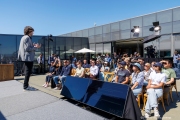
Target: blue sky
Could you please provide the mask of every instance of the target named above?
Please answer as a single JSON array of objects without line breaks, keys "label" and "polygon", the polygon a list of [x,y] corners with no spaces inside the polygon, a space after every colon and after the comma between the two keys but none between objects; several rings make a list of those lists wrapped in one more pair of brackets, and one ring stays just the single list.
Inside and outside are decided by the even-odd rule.
[{"label": "blue sky", "polygon": [[28,25],[32,26],[35,30],[35,35],[46,35],[50,34],[54,35],[58,35],[79,30],[92,27],[96,22],[97,26],[129,18],[162,10],[168,9],[174,7],[180,6],[180,0],[0,0],[0,34],[23,34],[24,27]]}]

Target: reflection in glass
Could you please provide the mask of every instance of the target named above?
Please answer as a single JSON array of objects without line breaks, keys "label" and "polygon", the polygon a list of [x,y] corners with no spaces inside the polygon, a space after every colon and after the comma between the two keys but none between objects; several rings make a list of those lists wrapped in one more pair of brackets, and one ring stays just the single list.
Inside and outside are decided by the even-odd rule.
[{"label": "reflection in glass", "polygon": [[106,24],[108,25],[103,25],[103,33],[110,33],[110,24]]},{"label": "reflection in glass", "polygon": [[103,54],[103,44],[96,44],[96,54]]},{"label": "reflection in glass", "polygon": [[96,34],[95,39],[96,44],[98,42],[102,42],[102,34],[101,35],[97,35]]},{"label": "reflection in glass", "polygon": [[99,26],[95,28],[95,35],[102,34],[102,26]]},{"label": "reflection in glass", "polygon": [[126,30],[131,29],[130,24],[130,20],[126,20],[124,21],[120,21],[120,30]]},{"label": "reflection in glass", "polygon": [[130,38],[130,30],[131,32],[130,28],[129,30],[120,31],[121,36],[120,34],[121,38],[122,39],[126,39]]},{"label": "reflection in glass", "polygon": [[180,20],[180,7],[178,8],[173,9],[173,21],[175,21]]},{"label": "reflection in glass", "polygon": [[86,30],[83,30],[83,37],[88,37],[88,29],[84,29]]},{"label": "reflection in glass", "polygon": [[103,34],[103,39],[104,43],[106,41],[111,41],[110,33],[105,33],[107,34]]},{"label": "reflection in glass", "polygon": [[172,22],[168,23],[160,24],[161,28],[161,34],[165,34],[172,33]]},{"label": "reflection in glass", "polygon": [[143,26],[149,26],[153,24],[154,21],[155,23],[156,19],[156,14],[154,13],[155,14],[151,14],[149,15],[143,16]]},{"label": "reflection in glass", "polygon": [[115,22],[117,23],[112,23],[111,26],[111,32],[119,31],[119,22]]},{"label": "reflection in glass", "polygon": [[137,17],[139,18],[135,18],[131,19],[131,27],[132,29],[135,25],[136,26],[142,27],[142,17]]},{"label": "reflection in glass", "polygon": [[111,43],[105,43],[103,44],[104,46],[104,54],[108,53],[109,55],[111,52]]},{"label": "reflection in glass", "polygon": [[173,33],[179,33],[180,31],[180,20],[178,21],[174,21],[173,24]]},{"label": "reflection in glass", "polygon": [[120,38],[120,34],[118,30],[117,32],[115,32],[111,33],[111,40],[119,40]]},{"label": "reflection in glass", "polygon": [[161,23],[172,22],[172,10],[169,10],[165,11],[157,13],[157,21],[159,21]]},{"label": "reflection in glass", "polygon": [[[95,48],[95,44],[90,44],[90,49],[96,51]],[[90,53],[90,58],[95,58],[95,53]]]},{"label": "reflection in glass", "polygon": [[89,36],[95,35],[94,34],[94,28],[90,28],[89,31]]}]

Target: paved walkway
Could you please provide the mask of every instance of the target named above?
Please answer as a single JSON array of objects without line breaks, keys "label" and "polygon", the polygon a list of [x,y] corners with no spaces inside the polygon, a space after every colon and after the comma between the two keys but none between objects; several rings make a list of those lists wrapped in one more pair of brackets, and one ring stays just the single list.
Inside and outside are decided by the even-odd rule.
[{"label": "paved walkway", "polygon": [[[163,118],[161,119],[166,120],[180,120],[180,114],[179,116],[180,110],[180,97],[177,97],[175,90],[174,88],[173,91],[173,97],[174,101],[172,103],[169,98],[170,103],[169,107],[165,102],[165,107],[167,112],[166,113],[163,111],[161,103],[160,104],[159,106],[160,114]],[[45,79],[45,75],[39,75],[37,76],[31,76],[30,81],[30,85],[33,87],[37,88],[39,90],[49,94],[55,96],[59,98],[64,97],[60,95],[60,91],[58,90],[54,90],[49,87],[50,88],[45,88],[41,86],[44,84]],[[24,78],[24,76],[19,76],[21,77],[15,77],[15,79],[21,82],[23,82]],[[177,80],[177,86],[178,90],[179,92],[180,91],[180,84],[180,80]],[[152,117],[148,119],[151,119],[149,120],[156,119]],[[143,116],[144,115],[144,111],[142,111]],[[179,93],[180,96],[180,92],[177,93]]]}]

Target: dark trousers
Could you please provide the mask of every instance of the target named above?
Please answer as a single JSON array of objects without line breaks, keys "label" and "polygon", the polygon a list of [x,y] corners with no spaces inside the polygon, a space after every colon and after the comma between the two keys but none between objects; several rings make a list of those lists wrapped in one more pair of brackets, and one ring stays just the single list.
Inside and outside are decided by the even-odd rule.
[{"label": "dark trousers", "polygon": [[29,85],[29,79],[32,72],[33,64],[33,62],[25,62],[25,76],[24,85],[24,89],[26,89]]}]

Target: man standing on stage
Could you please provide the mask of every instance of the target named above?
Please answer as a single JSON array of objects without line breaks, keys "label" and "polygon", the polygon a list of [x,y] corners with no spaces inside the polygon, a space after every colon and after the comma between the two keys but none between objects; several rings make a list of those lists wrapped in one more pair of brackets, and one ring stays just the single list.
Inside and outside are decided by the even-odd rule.
[{"label": "man standing on stage", "polygon": [[41,45],[37,43],[38,44],[33,44],[31,38],[32,40],[31,36],[32,38],[34,30],[32,27],[28,26],[27,25],[24,29],[24,35],[21,39],[19,47],[18,56],[18,60],[23,61],[25,64],[25,74],[24,87],[23,85],[24,90],[31,90],[31,88],[29,86],[29,80],[32,70],[34,58],[36,49],[40,48],[41,46]]}]

